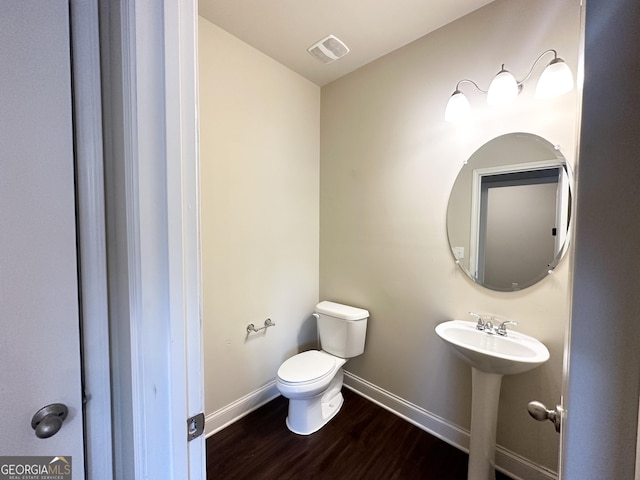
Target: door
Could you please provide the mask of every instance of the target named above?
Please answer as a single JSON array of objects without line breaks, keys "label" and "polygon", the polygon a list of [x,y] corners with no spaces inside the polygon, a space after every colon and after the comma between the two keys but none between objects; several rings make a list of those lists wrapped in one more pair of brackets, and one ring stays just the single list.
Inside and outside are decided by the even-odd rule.
[{"label": "door", "polygon": [[[31,456],[48,457],[63,473],[65,465],[71,467],[73,475],[59,478],[84,479],[83,436],[83,410],[81,380],[78,275],[76,247],[73,139],[72,122],[69,9],[67,0],[2,0],[0,7],[0,328],[0,466],[6,456]],[[38,410],[50,404],[64,404],[69,410],[58,432],[47,438],[39,438],[32,426],[32,419]],[[39,427],[38,434],[51,434],[60,421],[51,421],[51,428]]]},{"label": "door", "polygon": [[[478,276],[486,285],[518,289],[520,285],[526,286],[531,283],[531,279],[539,278],[556,256],[553,229],[556,225],[556,198],[558,169],[554,169],[551,176],[539,177],[546,170],[526,174],[532,178],[489,180],[482,184],[483,196],[481,204],[481,251]],[[497,176],[514,178],[516,174]]]}]

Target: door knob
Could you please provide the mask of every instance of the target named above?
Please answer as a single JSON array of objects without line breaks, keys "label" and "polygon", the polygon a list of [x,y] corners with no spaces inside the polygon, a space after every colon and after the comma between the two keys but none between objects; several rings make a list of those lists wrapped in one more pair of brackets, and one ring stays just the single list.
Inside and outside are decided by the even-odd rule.
[{"label": "door knob", "polygon": [[546,408],[544,404],[538,401],[533,401],[528,403],[528,407],[527,408],[530,415],[535,419],[539,421],[549,420],[554,423],[556,431],[560,433],[561,425],[561,417],[562,407],[559,405],[556,406],[556,409],[552,410]]},{"label": "door knob", "polygon": [[60,429],[68,413],[68,409],[65,404],[56,403],[44,407],[36,412],[33,417],[31,423],[32,428],[35,430],[35,433],[38,438],[48,438],[56,434]]}]

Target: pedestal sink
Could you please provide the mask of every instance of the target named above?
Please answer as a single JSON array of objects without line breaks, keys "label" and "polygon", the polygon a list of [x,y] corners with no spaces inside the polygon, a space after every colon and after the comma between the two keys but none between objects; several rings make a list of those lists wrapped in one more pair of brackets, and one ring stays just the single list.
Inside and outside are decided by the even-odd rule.
[{"label": "pedestal sink", "polygon": [[438,336],[444,340],[454,353],[470,365],[472,369],[472,410],[469,455],[468,480],[495,480],[495,442],[499,395],[503,375],[523,373],[537,367],[549,359],[549,352],[545,345],[534,338],[511,330],[505,336],[497,334],[495,330],[478,330],[476,322],[453,320],[438,324],[435,330]]}]

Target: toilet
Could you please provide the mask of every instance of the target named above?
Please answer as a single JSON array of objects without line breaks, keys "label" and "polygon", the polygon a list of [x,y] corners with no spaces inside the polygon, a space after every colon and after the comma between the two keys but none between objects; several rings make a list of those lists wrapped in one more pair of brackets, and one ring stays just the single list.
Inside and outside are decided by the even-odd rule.
[{"label": "toilet", "polygon": [[309,435],[320,429],[337,414],[343,403],[342,389],[343,379],[342,367],[348,359],[362,354],[364,349],[367,321],[370,314],[367,310],[327,301],[323,301],[316,305],[314,316],[317,321],[321,350],[311,350],[300,353],[286,360],[280,367],[277,373],[276,385],[281,394],[289,399],[288,416],[285,422],[290,431],[302,435]]}]

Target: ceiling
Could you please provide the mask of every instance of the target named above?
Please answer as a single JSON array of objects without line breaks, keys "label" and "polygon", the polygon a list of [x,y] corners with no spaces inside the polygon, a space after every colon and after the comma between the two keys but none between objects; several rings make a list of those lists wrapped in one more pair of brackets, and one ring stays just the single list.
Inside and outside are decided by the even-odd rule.
[{"label": "ceiling", "polygon": [[[199,14],[208,20],[318,85],[322,86],[467,14],[491,2],[493,0],[199,0]],[[350,51],[347,55],[329,64],[324,64],[309,54],[306,49],[330,34],[335,35],[349,47]]]}]

